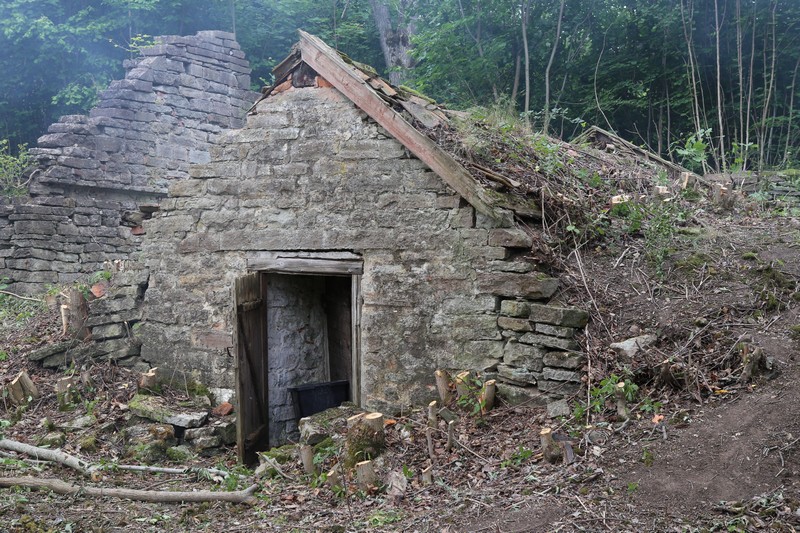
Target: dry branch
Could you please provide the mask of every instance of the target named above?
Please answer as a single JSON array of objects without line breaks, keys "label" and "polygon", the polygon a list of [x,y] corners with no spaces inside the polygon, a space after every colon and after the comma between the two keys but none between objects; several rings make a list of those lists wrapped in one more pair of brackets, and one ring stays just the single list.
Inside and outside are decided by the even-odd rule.
[{"label": "dry branch", "polygon": [[59,494],[70,495],[82,494],[94,497],[111,497],[141,501],[163,503],[225,501],[223,502],[254,504],[258,500],[252,495],[259,486],[255,484],[243,490],[232,492],[199,491],[191,492],[151,491],[144,490],[111,488],[89,487],[70,483],[54,478],[37,478],[27,477],[13,478],[1,477],[0,482],[0,487],[20,487],[50,490]]},{"label": "dry branch", "polygon": [[57,463],[73,469],[85,476],[89,477],[99,468],[76,457],[63,452],[57,449],[53,450],[34,446],[4,438],[0,438],[0,449],[3,449],[20,453],[38,459]]}]

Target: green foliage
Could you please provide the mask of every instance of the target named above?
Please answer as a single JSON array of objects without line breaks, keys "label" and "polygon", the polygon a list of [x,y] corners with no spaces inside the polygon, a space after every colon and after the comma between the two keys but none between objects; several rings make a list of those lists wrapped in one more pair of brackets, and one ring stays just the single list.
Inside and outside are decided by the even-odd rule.
[{"label": "green foliage", "polygon": [[573,415],[576,420],[586,419],[592,413],[600,414],[606,410],[606,404],[614,398],[617,385],[621,382],[625,384],[623,389],[626,401],[633,402],[640,387],[628,379],[623,379],[616,374],[612,374],[602,380],[598,386],[593,386],[589,392],[588,405],[578,402],[574,405],[573,411]]},{"label": "green foliage", "polygon": [[475,416],[480,415],[485,407],[485,404],[481,397],[481,391],[483,384],[482,380],[471,374],[465,378],[466,393],[457,398],[457,405],[468,411],[471,415]]},{"label": "green foliage", "polygon": [[372,514],[367,521],[370,527],[382,527],[394,523],[402,521],[402,516],[399,512],[379,510]]},{"label": "green foliage", "polygon": [[711,135],[711,129],[708,128],[689,135],[682,146],[678,145],[675,149],[675,151],[681,159],[681,164],[693,171],[698,172],[702,172],[708,157],[709,144],[707,140]]},{"label": "green foliage", "polygon": [[519,466],[533,456],[534,452],[530,449],[521,445],[520,445],[518,449],[512,454],[510,458],[501,461],[501,467],[506,468],[510,466]]},{"label": "green foliage", "polygon": [[22,195],[27,193],[26,181],[24,176],[27,169],[31,166],[33,162],[24,144],[18,146],[16,154],[13,154],[10,149],[10,142],[6,139],[0,139],[0,195],[13,197]]}]

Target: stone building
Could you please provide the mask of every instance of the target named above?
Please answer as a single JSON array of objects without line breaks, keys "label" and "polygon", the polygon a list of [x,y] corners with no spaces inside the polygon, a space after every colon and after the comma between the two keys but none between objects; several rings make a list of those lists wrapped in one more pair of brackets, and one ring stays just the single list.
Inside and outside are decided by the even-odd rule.
[{"label": "stone building", "polygon": [[418,404],[431,398],[435,369],[475,369],[501,378],[504,394],[541,403],[579,390],[581,360],[572,334],[588,320],[584,311],[546,305],[558,288],[557,280],[537,271],[524,255],[532,246],[531,235],[516,222],[538,214],[533,206],[509,205],[509,199],[486,189],[409,122],[445,120],[440,110],[414,95],[402,95],[379,79],[349,63],[315,37],[303,33],[296,50],[276,71],[277,82],[252,110],[243,129],[226,131],[211,150],[211,161],[191,166],[189,179],[174,183],[156,216],[146,222],[141,261],[151,274],[145,297],[141,358],[153,366],[193,370],[199,379],[216,388],[238,388],[241,440],[257,434],[266,417],[272,445],[292,434],[296,414],[287,388],[308,383],[347,380],[353,401],[377,409]]},{"label": "stone building", "polygon": [[[508,399],[545,405],[578,392],[582,359],[573,336],[588,320],[587,312],[553,303],[559,281],[541,272],[530,258],[538,202],[487,187],[423,132],[449,120],[445,112],[422,97],[391,86],[366,69],[346,60],[318,39],[303,32],[293,53],[275,69],[276,82],[252,108],[242,125],[236,116],[246,99],[246,63],[228,34],[202,32],[197,38],[222,40],[202,46],[186,38],[170,39],[130,66],[126,77],[88,118],[67,117],[43,141],[54,162],[37,182],[47,189],[26,207],[12,206],[5,214],[5,270],[13,277],[37,270],[14,259],[38,258],[48,247],[28,234],[39,230],[19,223],[25,210],[63,209],[38,220],[51,224],[65,265],[82,264],[70,274],[115,257],[126,259],[126,270],[115,276],[116,289],[90,304],[91,344],[64,343],[33,354],[48,367],[86,358],[111,359],[121,364],[160,368],[165,377],[198,380],[222,397],[236,392],[240,453],[244,457],[295,434],[297,414],[290,388],[316,383],[344,382],[348,398],[365,407],[384,410],[426,403],[434,396],[434,371],[472,369],[499,380],[499,391]],[[120,132],[118,112],[141,122],[155,137],[149,142],[126,138],[145,134],[134,126]],[[97,257],[87,255],[97,236],[110,238]],[[127,114],[133,100],[152,107],[148,115]],[[106,213],[95,198],[101,193],[110,206]],[[215,100],[227,90],[226,111]],[[122,157],[129,170],[115,174]],[[79,227],[84,219],[96,231]]]}]

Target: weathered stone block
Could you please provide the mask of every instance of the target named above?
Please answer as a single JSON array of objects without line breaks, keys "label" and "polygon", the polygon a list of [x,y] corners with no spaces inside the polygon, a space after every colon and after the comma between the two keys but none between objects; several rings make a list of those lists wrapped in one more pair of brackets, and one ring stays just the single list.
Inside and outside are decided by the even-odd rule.
[{"label": "weathered stone block", "polygon": [[526,302],[515,300],[501,300],[500,313],[503,315],[511,317],[526,318],[530,317],[530,305]]},{"label": "weathered stone block", "polygon": [[519,339],[520,343],[528,344],[550,348],[565,350],[577,350],[579,347],[577,343],[574,339],[567,339],[531,333],[527,333]]},{"label": "weathered stone block", "polygon": [[522,386],[535,385],[542,376],[541,373],[531,371],[528,369],[515,367],[503,364],[497,365],[497,371],[500,378],[513,384]]},{"label": "weathered stone block", "polygon": [[566,400],[561,399],[561,400],[548,401],[547,406],[547,413],[550,418],[566,417],[572,415],[572,410],[568,404]]},{"label": "weathered stone block", "polygon": [[544,407],[547,403],[547,397],[534,387],[523,387],[501,382],[497,384],[497,392],[503,398],[512,406],[518,405],[537,406]]},{"label": "weathered stone block", "polygon": [[565,397],[574,395],[580,392],[581,388],[581,383],[561,381],[554,381],[542,379],[537,383],[537,387],[540,392],[559,395]]},{"label": "weathered stone block", "polygon": [[509,365],[526,368],[531,371],[537,372],[541,372],[543,368],[543,357],[546,351],[539,347],[510,341],[504,346],[503,359],[503,363]]},{"label": "weathered stone block", "polygon": [[521,318],[513,318],[504,316],[500,316],[497,320],[498,327],[504,330],[509,330],[521,332],[529,332],[533,331],[533,325],[529,320]]},{"label": "weathered stone block", "polygon": [[566,308],[540,304],[531,304],[530,307],[531,312],[530,317],[532,321],[560,326],[578,328],[583,328],[588,322],[589,316],[587,312],[576,308]]},{"label": "weathered stone block", "polygon": [[574,337],[575,333],[575,328],[572,328],[560,326],[555,326],[548,324],[537,323],[535,327],[535,331],[542,334],[547,335],[564,338],[570,338]]},{"label": "weathered stone block", "polygon": [[118,338],[126,335],[125,327],[121,324],[111,324],[103,326],[99,326],[92,328],[92,340],[101,340]]},{"label": "weathered stone block", "polygon": [[571,352],[554,351],[552,352],[548,352],[544,355],[543,360],[544,365],[550,367],[555,367],[576,370],[582,367],[585,359],[583,354]]},{"label": "weathered stone block", "polygon": [[503,272],[495,273],[482,273],[477,276],[477,287],[480,292],[509,297],[520,297],[535,300],[550,298],[558,288],[558,279],[547,277],[540,273],[522,274]]},{"label": "weathered stone block", "polygon": [[502,246],[512,248],[529,248],[533,245],[532,237],[522,229],[515,228],[492,229],[489,233],[488,244],[491,246]]},{"label": "weathered stone block", "polygon": [[544,367],[542,378],[546,380],[560,381],[581,382],[581,374],[578,372],[567,370]]}]

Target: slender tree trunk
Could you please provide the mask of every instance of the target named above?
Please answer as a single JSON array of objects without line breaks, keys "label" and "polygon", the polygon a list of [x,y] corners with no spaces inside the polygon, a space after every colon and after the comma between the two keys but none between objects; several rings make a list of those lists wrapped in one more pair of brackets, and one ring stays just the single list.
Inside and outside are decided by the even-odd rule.
[{"label": "slender tree trunk", "polygon": [[381,47],[388,72],[389,81],[394,85],[401,85],[408,75],[408,70],[414,66],[414,61],[410,54],[411,48],[411,37],[415,31],[413,20],[406,12],[410,0],[400,0],[391,4],[398,10],[397,23],[393,25],[388,0],[370,0],[373,15],[379,35]]},{"label": "slender tree trunk", "polygon": [[764,77],[765,87],[765,94],[762,112],[760,128],[761,132],[761,141],[759,147],[759,170],[763,169],[765,164],[766,145],[767,135],[767,123],[775,77],[775,69],[777,52],[776,47],[776,16],[777,2],[772,2],[771,21],[767,28],[765,35],[765,58],[764,65],[766,65],[767,42],[771,33],[771,64],[768,72],[765,67]]},{"label": "slender tree trunk", "polygon": [[545,135],[548,134],[550,119],[550,73],[558,47],[560,40],[561,27],[565,3],[565,0],[561,0],[560,5],[555,37],[551,52],[545,72],[545,100],[543,126],[542,130]]},{"label": "slender tree trunk", "polygon": [[754,2],[753,7],[753,25],[751,31],[751,46],[749,68],[748,74],[747,93],[745,116],[745,149],[749,151],[750,141],[750,125],[752,101],[752,96],[754,80],[754,71],[755,41],[756,5]]},{"label": "slender tree trunk", "polygon": [[527,33],[527,28],[529,12],[531,0],[524,0],[522,7],[522,13],[521,22],[524,56],[524,72],[525,84],[524,107],[524,113],[526,118],[526,122],[530,124],[530,58]]},{"label": "slender tree trunk", "polygon": [[520,78],[521,70],[521,55],[519,51],[517,51],[515,59],[515,72],[513,82],[511,97],[511,101],[516,109],[516,103],[519,87]]},{"label": "slender tree trunk", "polygon": [[696,71],[693,48],[693,41],[691,25],[692,11],[692,5],[690,0],[687,8],[684,7],[684,0],[680,0],[680,4],[681,14],[684,36],[687,46],[687,53],[689,76],[691,95],[694,113],[693,120],[696,133],[701,130],[700,109],[697,87]]},{"label": "slender tree trunk", "polygon": [[782,166],[785,167],[788,165],[791,142],[794,105],[794,99],[798,67],[800,67],[800,56],[797,61],[793,72],[792,81],[790,87],[790,96],[788,116],[787,129],[785,142],[784,153],[782,160]]},{"label": "slender tree trunk", "polygon": [[719,169],[724,173],[727,169],[725,154],[725,144],[724,139],[725,135],[723,121],[723,107],[724,103],[723,99],[721,75],[720,42],[720,37],[721,25],[718,6],[718,0],[714,0],[715,26],[716,65],[716,80],[718,116],[719,138]]},{"label": "slender tree trunk", "polygon": [[743,49],[742,18],[741,11],[741,0],[736,0],[735,6],[736,26],[737,65],[739,88],[739,104],[738,108],[739,122],[739,134],[738,136],[739,150],[738,158],[742,161],[742,166],[741,170],[744,171],[746,164],[746,153],[747,149],[745,144],[744,105],[744,92]]}]

